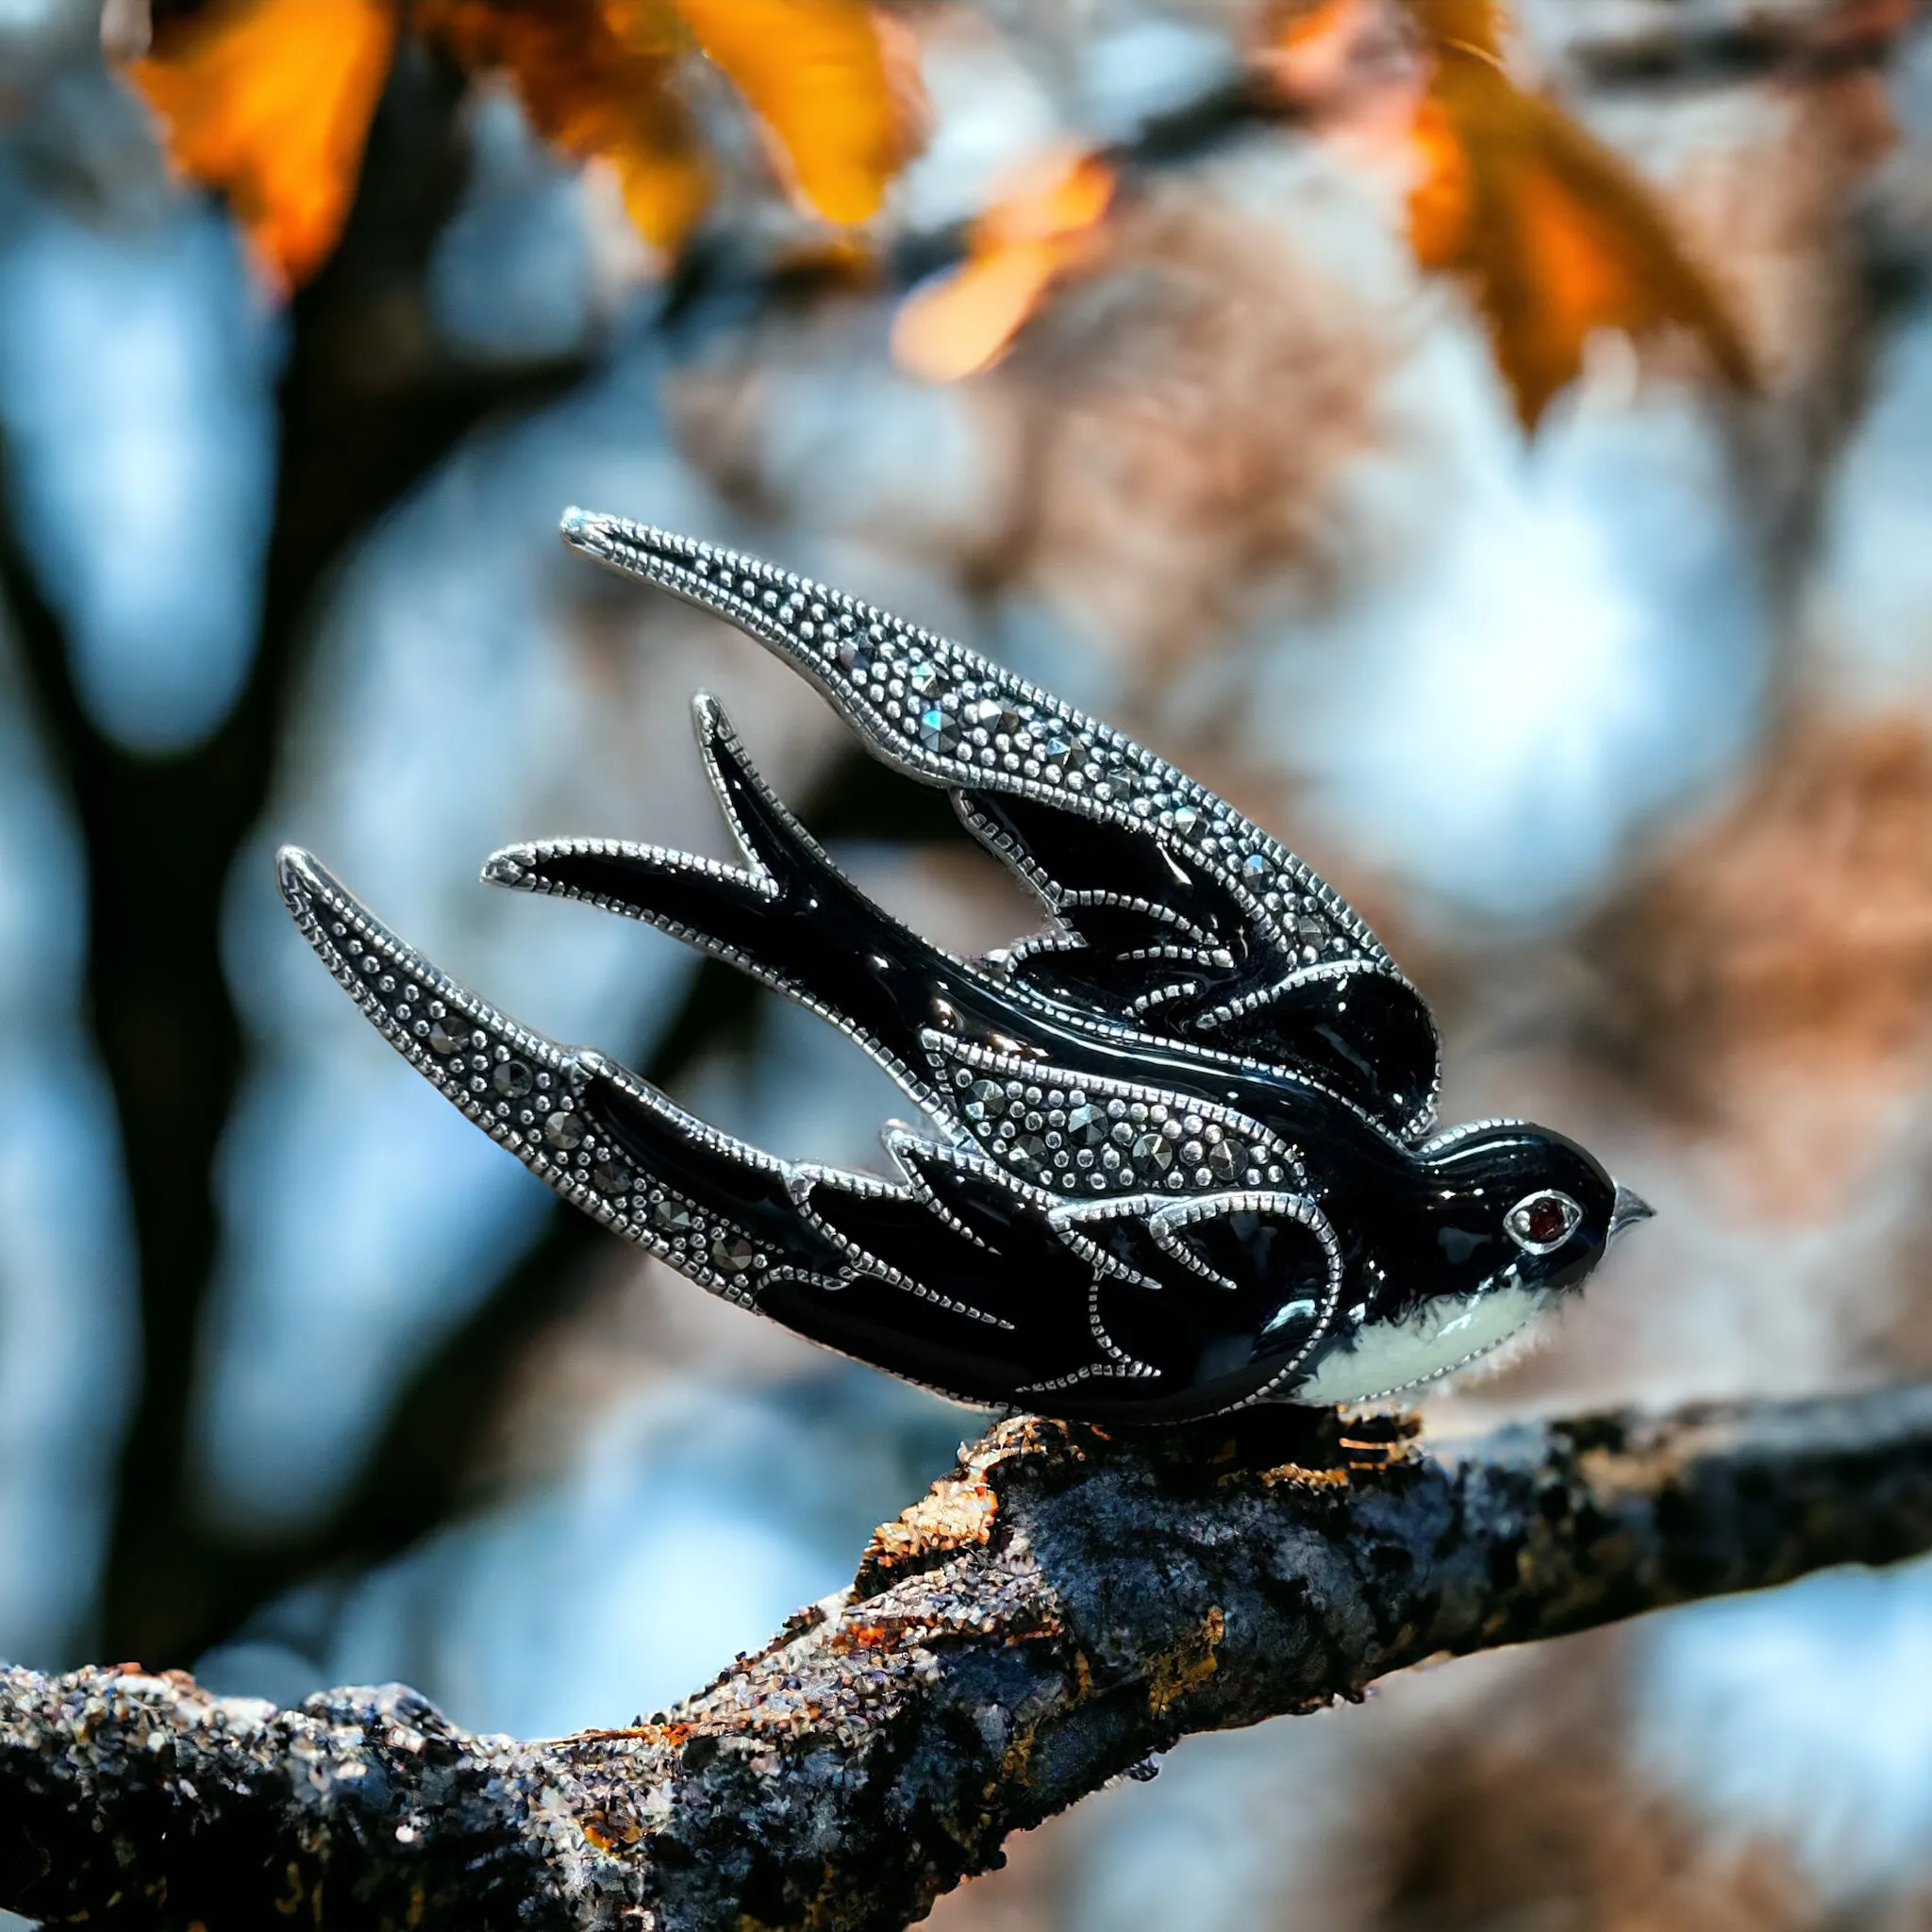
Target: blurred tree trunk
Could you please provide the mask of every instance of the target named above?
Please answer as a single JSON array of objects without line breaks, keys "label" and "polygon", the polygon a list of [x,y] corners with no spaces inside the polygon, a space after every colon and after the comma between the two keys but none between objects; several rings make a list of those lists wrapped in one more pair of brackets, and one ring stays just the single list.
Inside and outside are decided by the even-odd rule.
[{"label": "blurred tree trunk", "polygon": [[[107,1650],[166,1664],[190,1662],[274,1591],[346,1553],[311,1538],[291,1550],[242,1546],[198,1521],[193,1506],[190,1428],[205,1309],[220,1240],[212,1174],[242,1074],[243,1043],[221,954],[222,906],[235,857],[260,819],[280,754],[284,710],[321,591],[355,543],[486,416],[544,400],[581,377],[580,362],[478,367],[454,360],[434,338],[423,281],[432,247],[462,188],[461,77],[408,42],[376,115],[358,201],[339,251],[291,305],[288,358],[278,392],[279,463],[252,675],[229,715],[208,740],[179,755],[149,758],[122,748],[89,718],[73,684],[62,629],[3,512],[0,516],[0,586],[20,632],[40,707],[85,837],[89,890],[89,1009],[114,1096],[135,1225],[140,1279],[141,1381],[123,1446],[98,1624]],[[428,1484],[431,1514],[411,1514],[394,1547],[440,1518],[448,1490]]]}]

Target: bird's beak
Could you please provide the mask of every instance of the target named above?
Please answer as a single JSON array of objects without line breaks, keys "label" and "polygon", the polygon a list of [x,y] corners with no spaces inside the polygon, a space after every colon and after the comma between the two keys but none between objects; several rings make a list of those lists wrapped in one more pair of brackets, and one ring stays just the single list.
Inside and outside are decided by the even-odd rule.
[{"label": "bird's beak", "polygon": [[1655,1209],[1632,1190],[1619,1183],[1615,1191],[1612,1212],[1606,1236],[1606,1245],[1612,1241],[1626,1228],[1655,1216]]}]

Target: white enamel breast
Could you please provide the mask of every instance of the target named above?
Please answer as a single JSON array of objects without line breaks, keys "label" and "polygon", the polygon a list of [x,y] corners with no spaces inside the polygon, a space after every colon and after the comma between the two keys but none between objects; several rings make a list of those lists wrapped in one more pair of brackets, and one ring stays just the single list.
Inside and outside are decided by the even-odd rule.
[{"label": "white enamel breast", "polygon": [[1357,1331],[1353,1347],[1336,1345],[1324,1355],[1313,1377],[1293,1389],[1292,1401],[1323,1405],[1372,1399],[1433,1378],[1495,1348],[1553,1305],[1553,1295],[1511,1285],[1464,1296],[1439,1297],[1424,1304],[1401,1322],[1368,1324]]}]

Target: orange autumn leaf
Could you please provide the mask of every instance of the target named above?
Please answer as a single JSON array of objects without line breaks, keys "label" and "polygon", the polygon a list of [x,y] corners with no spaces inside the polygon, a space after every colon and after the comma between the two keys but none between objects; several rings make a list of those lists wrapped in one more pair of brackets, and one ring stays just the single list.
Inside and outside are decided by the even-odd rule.
[{"label": "orange autumn leaf", "polygon": [[1458,48],[1500,64],[1508,19],[1500,0],[1408,0],[1409,9],[1425,40],[1437,49]]},{"label": "orange autumn leaf", "polygon": [[1472,290],[1524,425],[1533,428],[1553,397],[1579,375],[1589,337],[1604,328],[1637,334],[1674,325],[1699,339],[1720,373],[1741,388],[1753,382],[1749,355],[1725,307],[1677,239],[1655,194],[1627,166],[1551,103],[1516,86],[1500,64],[1500,16],[1489,0],[1411,0],[1435,53],[1434,74],[1412,127],[1418,173],[1408,204],[1409,238],[1422,266],[1457,275]]},{"label": "orange autumn leaf", "polygon": [[268,272],[283,286],[300,283],[326,258],[340,236],[355,190],[369,125],[388,71],[397,27],[389,0],[228,0],[158,38],[154,53],[129,66],[130,77],[161,120],[171,158],[182,172],[225,195]]},{"label": "orange autumn leaf", "polygon": [[1303,125],[1332,133],[1338,124],[1355,124],[1357,133],[1380,133],[1383,116],[1406,125],[1419,75],[1419,60],[1405,19],[1390,0],[1279,0],[1265,18],[1265,34],[1253,51],[1250,63],[1272,94]]},{"label": "orange autumn leaf", "polygon": [[1284,60],[1291,63],[1311,58],[1326,61],[1332,49],[1348,38],[1360,0],[1311,0],[1311,4],[1291,7],[1283,13],[1269,44],[1262,51],[1262,62]]},{"label": "orange autumn leaf", "polygon": [[559,150],[577,159],[602,161],[614,173],[629,217],[647,240],[663,250],[675,250],[694,225],[711,192],[711,172],[673,83],[680,41],[661,8],[619,0],[421,0],[416,17],[424,28],[438,35],[467,70],[504,72],[513,82],[534,128]]},{"label": "orange autumn leaf", "polygon": [[564,153],[611,167],[632,220],[649,241],[674,251],[693,227],[713,190],[712,172],[676,83],[678,63],[692,48],[708,56],[736,85],[771,135],[777,160],[804,199],[830,220],[852,224],[874,212],[905,152],[898,93],[888,75],[879,31],[860,0],[421,0],[416,16],[468,69],[504,71],[513,81],[536,129]]},{"label": "orange autumn leaf", "polygon": [[891,332],[891,350],[900,366],[925,380],[936,383],[958,380],[990,366],[999,358],[1034,309],[1062,261],[1058,251],[1047,243],[1018,244],[968,260],[941,277],[911,291],[899,309]]},{"label": "orange autumn leaf", "polygon": [[864,222],[879,209],[887,186],[908,153],[910,110],[900,99],[875,19],[860,0],[671,0],[697,43],[731,80],[769,131],[791,182],[805,201],[826,219],[845,225]]},{"label": "orange autumn leaf", "polygon": [[989,366],[1003,355],[1055,277],[1091,254],[1099,225],[1112,205],[1119,182],[1115,169],[1098,154],[1059,152],[1036,162],[974,222],[964,261],[916,288],[902,304],[892,325],[891,346],[895,359],[911,373],[934,382],[957,380]]}]

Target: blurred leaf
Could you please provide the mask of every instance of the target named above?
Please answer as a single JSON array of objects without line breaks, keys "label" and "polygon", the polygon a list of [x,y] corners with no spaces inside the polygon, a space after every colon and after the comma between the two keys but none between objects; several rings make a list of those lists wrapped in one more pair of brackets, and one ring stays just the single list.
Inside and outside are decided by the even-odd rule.
[{"label": "blurred leaf", "polygon": [[[1407,210],[1409,240],[1423,267],[1458,276],[1472,291],[1523,424],[1533,428],[1553,397],[1579,375],[1587,342],[1603,328],[1638,334],[1675,326],[1700,341],[1719,372],[1740,388],[1752,384],[1751,363],[1732,316],[1679,242],[1655,192],[1628,167],[1550,102],[1516,85],[1502,64],[1506,15],[1495,0],[1300,0],[1275,11],[1253,64],[1279,106],[1327,140],[1345,144],[1369,165],[1403,164],[1412,182]],[[1061,153],[1037,164],[975,222],[962,264],[912,291],[896,318],[892,348],[902,365],[933,380],[954,380],[994,362],[1066,269],[1091,255],[1101,223],[1117,204],[1118,170],[1100,155]]]},{"label": "blurred leaf", "polygon": [[[506,74],[538,130],[566,154],[612,168],[634,223],[655,245],[673,251],[691,231],[712,192],[712,172],[692,117],[675,90],[677,64],[694,50],[708,56],[737,87],[765,129],[775,167],[802,200],[830,221],[850,225],[871,217],[910,146],[916,90],[904,64],[889,59],[885,25],[858,0],[421,0],[408,10],[412,26],[438,36],[464,69]],[[346,215],[371,116],[394,49],[397,0],[218,0],[214,6],[158,13],[156,50],[128,72],[165,124],[173,158],[187,175],[224,192],[276,280],[299,283],[328,256]]]},{"label": "blurred leaf", "polygon": [[865,221],[878,210],[890,181],[908,153],[915,112],[909,75],[889,63],[880,24],[858,0],[670,0],[705,53],[729,76],[769,130],[798,194],[826,219],[846,225]]},{"label": "blurred leaf", "polygon": [[1002,356],[1058,275],[1089,256],[1119,186],[1117,171],[1099,154],[1060,150],[1033,163],[974,224],[964,261],[913,290],[901,306],[892,326],[892,352],[902,366],[932,382],[955,380],[987,367]]},{"label": "blurred leaf", "polygon": [[1605,328],[1640,333],[1673,325],[1697,337],[1725,378],[1743,388],[1754,380],[1748,352],[1724,303],[1682,247],[1654,192],[1625,164],[1549,102],[1518,87],[1501,64],[1499,10],[1487,0],[1409,0],[1434,58],[1434,72],[1412,128],[1420,173],[1408,204],[1409,236],[1422,266],[1456,275],[1472,289],[1524,426],[1534,427],[1550,400],[1579,375],[1588,338]]},{"label": "blurred leaf", "polygon": [[1290,109],[1298,124],[1328,131],[1342,124],[1371,137],[1366,145],[1377,148],[1392,129],[1406,133],[1425,75],[1413,24],[1397,0],[1291,0],[1271,9],[1264,33],[1249,60],[1274,98]]},{"label": "blurred leaf", "polygon": [[609,165],[617,177],[629,216],[646,239],[666,251],[676,249],[700,215],[711,191],[711,174],[691,120],[671,84],[681,44],[675,23],[662,7],[622,0],[423,0],[415,16],[424,28],[440,36],[465,68],[508,75],[536,130],[567,155]]},{"label": "blurred leaf", "polygon": [[171,158],[186,175],[224,193],[268,273],[281,285],[298,284],[321,265],[336,243],[354,194],[368,126],[389,68],[396,29],[395,14],[386,0],[227,0],[187,20],[158,23],[155,50],[127,72],[162,121]]},{"label": "blurred leaf", "polygon": [[674,251],[693,227],[712,191],[712,174],[696,125],[675,88],[678,61],[693,46],[712,58],[739,89],[772,138],[774,161],[804,200],[829,220],[850,225],[873,214],[907,149],[899,92],[889,73],[879,31],[860,0],[423,0],[416,16],[471,69],[503,71],[511,77],[538,131],[569,155],[612,167],[633,222],[653,244]]}]

